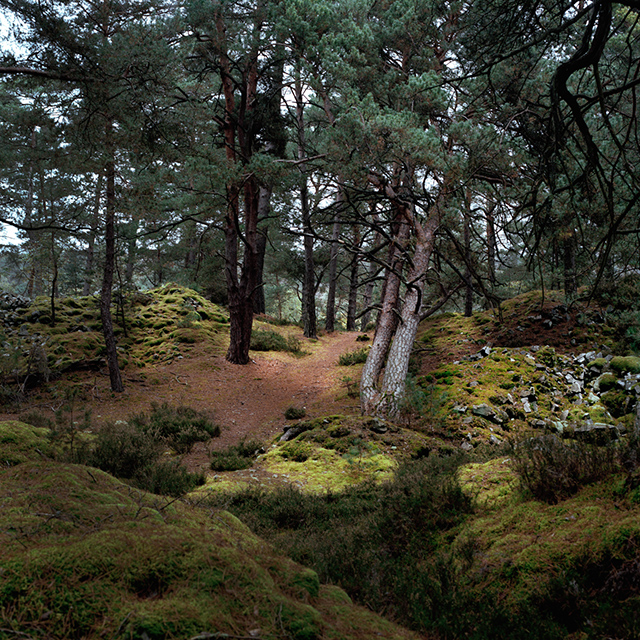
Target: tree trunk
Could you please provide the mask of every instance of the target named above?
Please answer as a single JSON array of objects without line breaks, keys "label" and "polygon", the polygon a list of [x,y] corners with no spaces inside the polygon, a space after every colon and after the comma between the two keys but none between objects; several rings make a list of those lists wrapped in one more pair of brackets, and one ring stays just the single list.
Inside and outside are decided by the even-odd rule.
[{"label": "tree trunk", "polygon": [[371,310],[370,308],[373,300],[374,278],[376,274],[376,263],[372,260],[369,264],[367,275],[367,280],[363,294],[363,301],[362,303],[365,311],[361,317],[361,322],[360,327],[362,332],[366,331],[371,318]]},{"label": "tree trunk", "polygon": [[[244,253],[241,274],[238,274],[238,247],[237,218],[232,219],[228,214],[226,233],[226,270],[229,295],[230,329],[230,344],[226,357],[229,362],[236,364],[248,364],[251,338],[255,291],[258,286],[258,266],[257,236],[258,200],[259,189],[255,177],[250,177],[244,183],[244,218],[245,226]],[[237,206],[231,209],[231,216],[238,216]],[[235,198],[237,205],[239,199]]]},{"label": "tree trunk", "polygon": [[91,294],[95,264],[95,240],[98,232],[100,215],[100,206],[103,183],[103,175],[102,171],[98,175],[94,199],[93,216],[91,222],[91,226],[87,240],[87,248],[83,289],[83,295],[87,296]]},{"label": "tree trunk", "polygon": [[383,367],[386,356],[398,323],[398,317],[397,312],[404,259],[404,250],[409,240],[410,230],[409,225],[401,218],[398,225],[396,237],[390,249],[389,264],[382,293],[381,308],[372,345],[362,371],[360,392],[361,398],[361,409],[364,414],[373,414],[379,404],[380,394],[377,388],[378,378]]},{"label": "tree trunk", "polygon": [[[357,297],[358,287],[359,255],[357,251],[353,252],[350,273],[349,295],[346,328],[347,331],[356,331]],[[360,236],[358,227],[354,224],[354,248],[360,249]]]},{"label": "tree trunk", "polygon": [[565,301],[569,304],[575,299],[577,292],[576,263],[575,262],[575,236],[573,230],[567,232],[562,242],[563,256],[564,280],[564,285]]},{"label": "tree trunk", "polygon": [[343,198],[342,188],[339,187],[336,203],[337,210],[334,220],[332,232],[330,256],[329,269],[329,284],[327,300],[325,328],[327,332],[333,332],[335,329],[336,303],[337,274],[338,242],[340,230],[340,223],[339,219]]},{"label": "tree trunk", "polygon": [[[314,241],[308,197],[308,186],[305,165],[301,163],[300,194],[301,215],[303,228],[304,260],[304,276],[302,296],[302,311],[303,333],[306,338],[317,339],[317,325],[315,299],[316,286],[315,281],[314,246]],[[299,71],[296,69],[295,80],[296,118],[298,145],[298,158],[301,162],[306,158],[305,141],[305,130],[303,89]]]},{"label": "tree trunk", "polygon": [[115,168],[112,145],[109,141],[111,137],[111,122],[106,126],[107,140],[107,146],[109,157],[106,166],[105,249],[105,258],[100,303],[100,310],[106,349],[107,362],[111,386],[111,390],[115,392],[123,392],[124,388],[118,362],[116,341],[114,333],[111,312],[112,289],[115,266]]},{"label": "tree trunk", "polygon": [[394,416],[397,412],[399,403],[404,395],[406,379],[412,350],[421,316],[422,303],[427,271],[433,249],[436,231],[439,223],[438,216],[433,212],[424,227],[415,219],[413,225],[416,235],[416,247],[407,280],[408,288],[402,308],[401,321],[392,342],[387,360],[381,390],[381,403],[377,409],[378,414]]},{"label": "tree trunk", "polygon": [[[256,276],[257,282],[257,288],[254,295],[254,314],[266,314],[266,305],[263,280],[264,264],[267,242],[267,238],[266,231],[257,232],[256,238],[257,266],[257,272]],[[270,202],[272,191],[271,186],[260,186],[258,200],[258,222],[267,219],[270,213]]]},{"label": "tree trunk", "polygon": [[496,246],[495,223],[494,211],[495,209],[495,203],[491,203],[486,212],[486,225],[487,247],[487,253],[488,279],[492,286],[495,285],[496,279]]},{"label": "tree trunk", "polygon": [[471,257],[471,244],[470,221],[470,201],[466,199],[463,228],[464,238],[464,249],[465,271],[464,275],[465,283],[465,317],[471,317],[473,312],[473,291],[470,265]]}]

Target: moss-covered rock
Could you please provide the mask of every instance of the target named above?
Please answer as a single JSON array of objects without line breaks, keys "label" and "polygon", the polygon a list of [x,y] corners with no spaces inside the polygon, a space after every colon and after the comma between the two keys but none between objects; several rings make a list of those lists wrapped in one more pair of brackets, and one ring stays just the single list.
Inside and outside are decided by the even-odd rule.
[{"label": "moss-covered rock", "polygon": [[612,358],[609,364],[611,369],[619,374],[632,373],[640,373],[640,358],[633,356],[617,356]]}]

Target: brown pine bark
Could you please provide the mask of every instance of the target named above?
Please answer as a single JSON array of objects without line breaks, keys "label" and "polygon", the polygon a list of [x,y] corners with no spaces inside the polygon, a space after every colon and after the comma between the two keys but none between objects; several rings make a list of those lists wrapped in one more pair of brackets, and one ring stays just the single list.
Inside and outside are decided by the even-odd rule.
[{"label": "brown pine bark", "polygon": [[390,348],[381,387],[381,402],[377,409],[378,414],[394,416],[397,412],[399,403],[404,395],[410,357],[421,316],[422,303],[427,271],[433,249],[437,229],[439,225],[439,215],[434,211],[423,226],[414,218],[412,225],[416,238],[416,245],[407,279],[407,290],[402,308],[401,319]]},{"label": "brown pine bark", "polygon": [[115,392],[123,392],[124,388],[118,362],[116,341],[113,327],[111,311],[112,289],[115,266],[115,166],[112,153],[112,146],[109,142],[111,135],[111,123],[108,123],[106,128],[107,132],[107,146],[110,156],[106,166],[105,246],[105,258],[100,303],[101,316],[111,388]]},{"label": "brown pine bark", "polygon": [[92,288],[95,263],[95,240],[97,236],[99,226],[100,206],[103,184],[103,174],[101,170],[98,176],[94,198],[93,215],[91,221],[91,225],[87,241],[87,248],[85,264],[83,291],[84,296],[90,295]]},{"label": "brown pine bark", "polygon": [[353,251],[350,272],[348,305],[346,327],[346,331],[356,331],[357,297],[359,282],[359,252],[361,239],[359,229],[355,224],[353,230],[354,236],[353,240],[356,251]]},{"label": "brown pine bark", "polygon": [[380,403],[380,394],[377,385],[391,341],[396,330],[398,322],[397,308],[398,308],[404,260],[404,251],[409,240],[410,232],[409,226],[404,219],[398,220],[396,235],[390,249],[389,262],[382,294],[381,307],[377,323],[376,330],[367,359],[362,370],[360,392],[362,414],[372,415]]},{"label": "brown pine bark", "polygon": [[341,224],[339,220],[340,210],[343,200],[343,195],[341,187],[339,188],[336,200],[337,211],[334,220],[332,231],[330,255],[329,268],[329,278],[327,300],[325,328],[327,332],[333,332],[335,329],[336,305],[336,295],[338,272],[337,273],[338,242]]}]

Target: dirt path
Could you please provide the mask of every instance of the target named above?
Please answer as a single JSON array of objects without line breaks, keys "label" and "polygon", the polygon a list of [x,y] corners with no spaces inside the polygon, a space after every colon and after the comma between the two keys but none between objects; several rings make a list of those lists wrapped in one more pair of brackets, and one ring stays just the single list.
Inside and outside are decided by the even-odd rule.
[{"label": "dirt path", "polygon": [[[339,355],[362,346],[355,340],[358,334],[337,332],[320,338],[316,341],[301,340],[302,349],[309,354],[300,357],[278,352],[252,352],[253,360],[249,365],[239,366],[228,363],[222,354],[192,351],[188,356],[164,366],[152,366],[136,371],[125,370],[125,393],[116,395],[110,391],[108,376],[76,373],[52,384],[46,393],[31,398],[30,406],[25,411],[34,408],[51,417],[71,388],[76,390],[75,414],[80,418],[84,409],[91,409],[93,426],[97,429],[106,422],[125,419],[130,415],[149,410],[151,403],[164,403],[188,406],[210,413],[214,421],[222,427],[221,437],[213,440],[208,446],[216,449],[235,444],[246,437],[267,441],[282,430],[287,421],[283,412],[290,406],[305,408],[309,417],[334,413],[354,413],[359,411],[357,399],[349,398],[342,380],[344,376],[358,377],[354,371],[337,365]],[[206,448],[198,447],[189,466],[197,466],[207,454]],[[4,415],[0,419],[15,419],[16,415]]]}]

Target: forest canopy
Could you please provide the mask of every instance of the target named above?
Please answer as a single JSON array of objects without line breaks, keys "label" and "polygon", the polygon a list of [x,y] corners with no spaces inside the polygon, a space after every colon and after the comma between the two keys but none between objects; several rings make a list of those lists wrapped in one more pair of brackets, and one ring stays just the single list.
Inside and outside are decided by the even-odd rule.
[{"label": "forest canopy", "polygon": [[518,3],[495,0],[444,3],[427,0],[187,0],[183,2],[99,0],[0,0],[10,33],[3,42],[0,66],[0,221],[16,229],[20,242],[3,247],[2,287],[27,296],[49,295],[55,323],[55,296],[98,293],[112,388],[122,390],[111,318],[112,296],[173,281],[188,285],[230,308],[230,362],[248,363],[253,315],[261,312],[303,323],[306,337],[314,337],[321,322],[326,330],[377,327],[361,381],[363,411],[392,416],[402,396],[418,322],[445,304],[470,314],[475,307],[499,307],[500,301],[526,288],[562,288],[569,305],[638,271],[640,168],[636,99],[640,67],[639,2],[528,0]]}]

